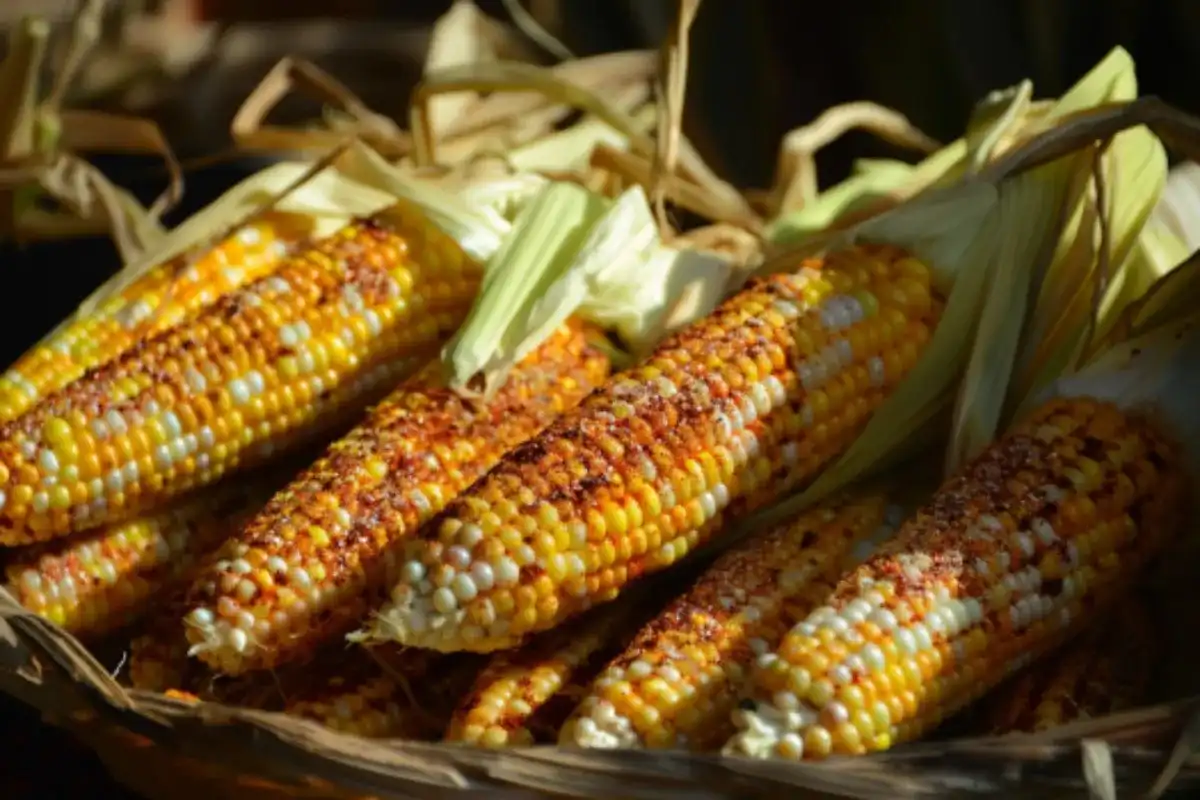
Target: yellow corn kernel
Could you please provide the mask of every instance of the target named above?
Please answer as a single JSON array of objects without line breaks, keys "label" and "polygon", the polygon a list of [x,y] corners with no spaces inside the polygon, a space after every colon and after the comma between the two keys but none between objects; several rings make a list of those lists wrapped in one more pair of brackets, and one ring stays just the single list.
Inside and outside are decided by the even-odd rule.
[{"label": "yellow corn kernel", "polygon": [[[892,544],[843,579],[827,603],[790,631],[748,691],[753,707],[737,715],[741,731],[727,744],[727,752],[765,758],[809,758],[864,752],[916,739],[1002,681],[1087,626],[1114,601],[1181,525],[1186,503],[1185,481],[1176,451],[1145,418],[1127,415],[1111,404],[1088,399],[1053,400],[1008,432],[938,491],[927,506],[902,526]],[[1096,460],[1107,478],[1084,492],[1069,477],[1083,457]],[[805,671],[795,690],[772,692],[780,673],[792,674]],[[1047,577],[1041,564],[1053,552],[1067,571],[1060,577]],[[854,688],[874,698],[860,717],[849,694]],[[1032,488],[1013,494],[1008,478],[1024,472]],[[1115,502],[1121,474],[1137,487]]]},{"label": "yellow corn kernel", "polygon": [[[564,326],[514,368],[489,402],[467,400],[445,386],[438,362],[402,386],[281,493],[223,549],[222,560],[197,578],[188,604],[187,633],[199,658],[221,673],[232,675],[305,659],[320,646],[350,632],[368,612],[373,598],[398,578],[395,545],[440,510],[444,503],[485,473],[507,451],[550,423],[559,408],[572,406],[607,375],[609,359],[588,343],[589,330],[572,322]],[[468,571],[466,562],[452,561],[458,568],[429,575],[440,593],[456,602],[491,587],[496,577],[482,569]],[[478,541],[477,529],[465,528],[451,548],[452,559]],[[261,581],[257,568],[265,568],[271,578]]]},{"label": "yellow corn kernel", "polygon": [[310,677],[306,688],[297,692],[294,685],[283,713],[313,720],[332,730],[365,738],[400,738],[410,740],[435,740],[441,737],[446,728],[453,708],[479,671],[481,659],[470,656],[442,656],[424,651],[402,650],[379,662],[363,649],[344,654],[343,664],[335,669],[331,665],[318,669]]},{"label": "yellow corn kernel", "polygon": [[[0,461],[11,475],[0,489],[0,545],[26,544],[76,531],[159,507],[182,492],[212,483],[231,470],[248,468],[342,423],[430,358],[466,315],[479,285],[482,270],[419,212],[403,203],[368,220],[355,221],[335,234],[297,252],[269,274],[245,285],[157,335],[142,339],[118,357],[89,372],[0,427]],[[294,358],[299,372],[288,379],[280,364]],[[7,499],[31,490],[30,503],[19,505]],[[330,356],[339,340],[348,346],[342,359]]]},{"label": "yellow corn kernel", "polygon": [[[874,411],[915,364],[939,316],[936,297],[912,312],[914,286],[901,297],[891,286],[901,278],[933,291],[899,251],[861,246],[829,256],[821,266],[755,281],[708,316],[664,341],[645,362],[617,376],[533,440],[504,458],[487,476],[447,509],[438,527],[426,529],[406,547],[406,574],[425,575],[448,567],[457,529],[480,528],[485,515],[500,518],[500,533],[475,543],[467,568],[488,570],[497,577],[494,587],[466,600],[440,597],[437,586],[403,578],[366,636],[444,651],[505,649],[528,634],[552,628],[593,604],[615,597],[632,578],[666,569],[714,536],[729,514],[746,513],[807,484],[857,437]],[[569,545],[552,555],[536,553],[533,540],[543,507],[554,505]],[[550,595],[533,604],[520,602],[519,591],[549,573],[550,560],[560,558],[564,568]],[[501,592],[518,598],[513,610],[486,624],[468,624],[485,602],[496,606]],[[729,465],[729,477],[714,481],[699,459]],[[637,504],[638,527],[616,511]],[[875,301],[865,305],[856,293],[868,293]]]}]

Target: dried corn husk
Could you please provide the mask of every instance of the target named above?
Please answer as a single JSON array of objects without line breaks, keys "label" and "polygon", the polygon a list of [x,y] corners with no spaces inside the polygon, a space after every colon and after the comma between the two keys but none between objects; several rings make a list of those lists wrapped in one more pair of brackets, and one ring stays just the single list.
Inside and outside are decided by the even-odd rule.
[{"label": "dried corn husk", "polygon": [[[0,188],[0,234],[23,241],[100,234],[110,234],[123,258],[132,258],[156,244],[165,235],[158,218],[178,200],[183,186],[178,164],[157,126],[148,120],[64,108],[64,98],[83,65],[97,37],[105,3],[91,0],[81,5],[74,18],[66,57],[47,94],[43,95],[40,84],[51,26],[36,18],[25,19],[12,27],[7,55],[0,67]],[[170,187],[147,209],[78,154],[84,151],[100,151],[155,154],[163,159],[171,175]]]}]

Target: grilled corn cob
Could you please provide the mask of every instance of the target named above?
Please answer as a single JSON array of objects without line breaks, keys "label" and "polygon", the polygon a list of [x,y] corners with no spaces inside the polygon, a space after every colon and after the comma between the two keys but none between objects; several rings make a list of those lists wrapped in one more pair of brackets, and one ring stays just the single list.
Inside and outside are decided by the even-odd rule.
[{"label": "grilled corn cob", "polygon": [[358,221],[286,260],[271,274],[229,294],[191,318],[137,345],[0,427],[0,544],[24,544],[87,528],[161,505],[180,493],[267,458],[279,448],[296,445],[355,410],[433,355],[445,335],[462,321],[479,284],[481,269],[413,207],[399,205],[368,220]]},{"label": "grilled corn cob", "polygon": [[480,663],[477,657],[438,656],[427,651],[403,650],[381,665],[359,647],[346,655],[347,666],[335,670],[323,671],[308,690],[292,696],[283,713],[313,720],[330,729],[365,738],[397,738],[434,741],[443,734],[452,709],[477,674]]},{"label": "grilled corn cob", "polygon": [[794,521],[742,543],[718,558],[693,587],[639,632],[629,647],[600,674],[562,731],[561,744],[589,747],[649,747],[706,751],[719,748],[735,731],[730,718],[756,657],[774,647],[790,627],[826,599],[834,583],[862,546],[889,530],[888,500],[881,494],[872,494],[805,513]]},{"label": "grilled corn cob", "polygon": [[756,707],[735,713],[740,732],[729,742],[728,751],[757,757],[810,758],[881,750],[916,738],[1092,621],[1172,534],[1184,510],[1183,472],[1175,451],[1147,420],[1092,399],[1059,399],[1043,405],[943,486],[925,509],[903,525],[891,543],[840,582],[831,600],[790,631],[777,649],[760,660],[751,695]]},{"label": "grilled corn cob", "polygon": [[618,376],[539,436],[516,449],[406,547],[399,585],[364,637],[447,651],[504,649],[530,633],[551,628],[592,605],[612,599],[635,577],[669,567],[719,530],[725,516],[758,507],[807,482],[854,440],[873,412],[919,359],[941,310],[926,266],[892,248],[863,247],[840,252],[788,274],[757,281],[705,318],[666,340],[646,362]]},{"label": "grilled corn cob", "polygon": [[[437,362],[389,397],[357,428],[271,502],[222,553],[222,560],[196,580],[186,623],[195,654],[225,675],[272,667],[304,658],[320,645],[351,630],[366,615],[375,596],[398,578],[395,546],[491,467],[507,450],[537,432],[607,376],[609,359],[586,342],[590,332],[582,326],[568,323],[513,370],[493,398],[484,404],[466,401],[445,385]],[[446,584],[445,592],[465,591],[464,581]],[[481,583],[489,576],[481,570],[472,574]]]},{"label": "grilled corn cob", "polygon": [[167,330],[225,295],[265,275],[278,266],[290,248],[303,239],[312,225],[301,215],[271,212],[241,229],[188,265],[184,256],[150,270],[81,318],[73,321],[26,353],[0,377],[0,421],[10,420],[99,365],[104,364],[146,338]]},{"label": "grilled corn cob", "polygon": [[245,482],[228,482],[206,489],[159,513],[112,524],[65,539],[21,550],[5,567],[6,588],[27,609],[42,616],[76,636],[92,640],[139,619],[163,589],[191,572],[202,555],[215,548],[252,514],[262,508],[277,484],[270,481],[256,480]]},{"label": "grilled corn cob", "polygon": [[554,735],[580,697],[571,693],[582,690],[628,637],[628,625],[634,619],[633,609],[627,603],[614,603],[595,610],[576,624],[542,634],[525,646],[492,655],[463,702],[454,713],[445,740],[494,747],[526,746],[554,741]]},{"label": "grilled corn cob", "polygon": [[984,726],[993,735],[1015,732],[1037,732],[1074,722],[1134,708],[1147,698],[1157,650],[1151,617],[1135,598],[1128,602],[1059,653],[1017,676],[1015,680],[988,697],[984,715]]}]

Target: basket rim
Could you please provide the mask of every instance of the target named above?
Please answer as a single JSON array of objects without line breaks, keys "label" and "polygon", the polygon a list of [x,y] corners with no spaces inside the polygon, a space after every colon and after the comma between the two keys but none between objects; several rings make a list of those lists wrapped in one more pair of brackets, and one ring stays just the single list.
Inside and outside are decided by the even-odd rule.
[{"label": "basket rim", "polygon": [[656,798],[675,797],[715,798],[766,796],[783,791],[808,795],[864,798],[966,795],[1053,790],[1056,796],[1106,797],[1113,787],[1161,790],[1200,785],[1200,759],[1191,743],[1200,733],[1200,695],[1165,704],[1075,723],[1048,732],[911,744],[881,754],[800,764],[674,751],[564,750],[549,745],[498,751],[443,743],[366,740],[326,729],[315,722],[282,714],[181,699],[121,686],[80,642],[48,621],[24,609],[0,587],[0,688],[68,727],[99,722],[126,733],[135,742],[155,744],[185,756],[218,761],[226,768],[311,785],[350,786],[380,797],[463,795]]}]

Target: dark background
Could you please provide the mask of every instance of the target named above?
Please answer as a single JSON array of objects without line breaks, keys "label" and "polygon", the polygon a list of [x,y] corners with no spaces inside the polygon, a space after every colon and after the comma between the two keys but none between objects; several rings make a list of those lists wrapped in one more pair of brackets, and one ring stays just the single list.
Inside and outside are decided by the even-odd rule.
[{"label": "dark background", "polygon": [[[1130,50],[1138,64],[1141,88],[1193,112],[1200,111],[1200,4],[1183,0],[841,0],[826,3],[780,0],[705,0],[694,30],[687,131],[716,170],[741,187],[765,187],[770,181],[779,136],[834,104],[867,98],[899,109],[930,134],[946,142],[957,136],[973,103],[986,92],[1032,77],[1038,96],[1058,95],[1118,43]],[[69,312],[118,265],[112,248],[102,240],[84,240],[23,247],[0,245],[0,361],[8,363]],[[384,74],[349,42],[316,60],[347,82],[378,111],[400,114],[420,61],[421,31],[449,4],[416,0],[387,3],[369,0],[254,2],[247,0],[207,0],[195,3],[194,13],[225,21],[265,23],[327,14],[332,5],[344,16],[412,30],[410,68]],[[36,714],[10,701],[0,699],[0,798],[126,798],[75,743],[39,723]],[[661,39],[674,4],[657,0],[569,1],[558,3],[564,41],[579,55],[651,45]],[[242,83],[200,72],[187,78],[179,93],[156,111],[183,158],[218,151],[241,86],[250,88],[275,57],[249,69]],[[186,201],[171,215],[175,221],[208,203],[229,185],[260,166],[262,161],[240,161],[188,172]],[[853,157],[893,155],[866,135],[853,134],[823,152],[819,160],[823,184],[844,176]],[[100,163],[148,201],[163,187],[160,172],[137,159],[106,159]],[[503,17],[501,2],[478,2],[486,10]],[[315,109],[294,109],[301,116]]]}]

